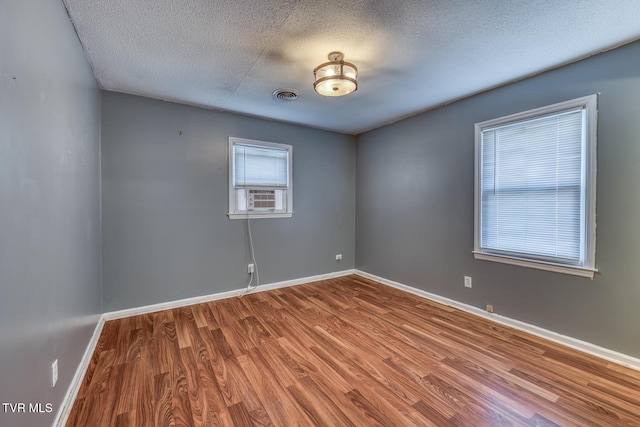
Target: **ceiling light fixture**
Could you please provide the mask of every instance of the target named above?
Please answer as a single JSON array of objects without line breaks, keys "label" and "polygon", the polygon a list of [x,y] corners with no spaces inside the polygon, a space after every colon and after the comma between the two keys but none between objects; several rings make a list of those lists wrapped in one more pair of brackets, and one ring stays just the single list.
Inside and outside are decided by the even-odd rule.
[{"label": "ceiling light fixture", "polygon": [[357,80],[358,71],[356,66],[343,60],[344,56],[341,52],[331,52],[328,56],[329,61],[320,65],[313,70],[315,79],[313,87],[319,95],[335,97],[349,94],[357,90],[358,85]]}]

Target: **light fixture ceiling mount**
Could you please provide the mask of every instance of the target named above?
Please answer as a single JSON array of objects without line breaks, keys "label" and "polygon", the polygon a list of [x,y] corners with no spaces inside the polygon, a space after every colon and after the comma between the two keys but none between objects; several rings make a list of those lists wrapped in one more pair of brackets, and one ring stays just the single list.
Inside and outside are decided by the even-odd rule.
[{"label": "light fixture ceiling mount", "polygon": [[344,55],[340,52],[331,52],[328,56],[329,61],[320,65],[313,70],[315,79],[313,87],[319,95],[335,97],[349,94],[357,90],[358,86],[357,80],[358,72],[356,66],[351,63],[344,61]]}]

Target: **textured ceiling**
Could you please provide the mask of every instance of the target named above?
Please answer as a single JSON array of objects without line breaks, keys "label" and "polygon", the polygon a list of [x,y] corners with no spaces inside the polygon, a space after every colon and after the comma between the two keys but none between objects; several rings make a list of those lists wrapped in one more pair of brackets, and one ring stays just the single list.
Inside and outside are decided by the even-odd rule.
[{"label": "textured ceiling", "polygon": [[[640,38],[640,2],[632,0],[533,0],[525,1],[503,0],[409,0],[329,1],[289,0],[64,0],[100,86],[107,90],[128,93],[356,134],[462,97],[576,60],[609,48]],[[328,53],[336,50],[344,52],[345,60],[356,64],[360,74],[358,91],[345,97],[325,98],[313,92],[313,68],[326,60]],[[270,95],[277,88],[292,88],[300,92],[299,100],[288,103],[274,102]]]}]

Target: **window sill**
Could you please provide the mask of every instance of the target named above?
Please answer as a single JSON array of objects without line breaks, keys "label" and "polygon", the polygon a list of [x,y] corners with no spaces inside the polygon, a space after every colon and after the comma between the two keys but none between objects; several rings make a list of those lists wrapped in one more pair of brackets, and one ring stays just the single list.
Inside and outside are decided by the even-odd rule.
[{"label": "window sill", "polygon": [[493,254],[489,254],[473,251],[475,259],[484,260],[537,269],[572,275],[593,279],[594,275],[597,271],[597,269],[564,265],[552,263],[498,255]]},{"label": "window sill", "polygon": [[288,212],[278,213],[270,212],[260,213],[252,212],[251,214],[243,213],[228,213],[227,215],[229,219],[253,219],[274,218],[288,218],[292,217],[292,212]]}]

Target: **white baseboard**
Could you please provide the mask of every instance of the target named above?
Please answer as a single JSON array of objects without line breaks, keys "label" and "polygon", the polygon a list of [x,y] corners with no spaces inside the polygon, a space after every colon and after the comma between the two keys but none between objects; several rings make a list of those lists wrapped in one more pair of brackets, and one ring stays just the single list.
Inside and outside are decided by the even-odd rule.
[{"label": "white baseboard", "polygon": [[84,378],[97,344],[103,328],[104,324],[103,316],[100,316],[99,320],[96,326],[77,369],[67,390],[52,426],[59,427],[64,427],[66,424]]},{"label": "white baseboard", "polygon": [[[166,302],[133,308],[120,310],[104,313],[102,318],[106,321],[149,313],[191,305],[223,299],[238,296],[244,293],[246,289],[239,289],[230,291],[183,299]],[[284,281],[261,285],[250,292],[253,293],[292,286],[322,280],[340,277],[355,274],[355,269],[350,269],[337,272]]]},{"label": "white baseboard", "polygon": [[615,363],[640,371],[640,359],[621,353],[587,342],[567,336],[533,325],[494,313],[489,313],[479,308],[462,303],[397,282],[359,270],[355,270],[355,274],[419,296],[475,315],[503,325],[508,326],[574,349],[600,358]]}]

